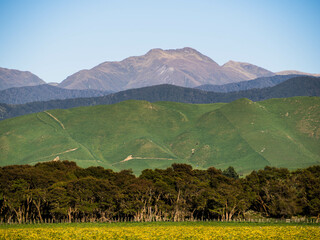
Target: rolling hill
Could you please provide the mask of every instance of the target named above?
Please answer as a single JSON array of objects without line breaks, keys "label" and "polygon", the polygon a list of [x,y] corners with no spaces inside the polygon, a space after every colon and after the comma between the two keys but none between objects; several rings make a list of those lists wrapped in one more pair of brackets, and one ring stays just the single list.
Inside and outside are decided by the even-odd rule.
[{"label": "rolling hill", "polygon": [[237,171],[244,174],[255,169],[260,169],[266,166],[286,167],[290,169],[300,168],[320,163],[320,123],[320,97],[293,97],[295,98],[272,99],[260,102],[254,102],[244,98],[228,103],[200,104],[189,104],[169,102],[126,101],[115,104],[73,108],[66,110],[52,110],[0,121],[0,165],[23,164],[33,164],[37,162],[50,161],[57,158],[76,161],[78,165],[85,167],[92,166],[101,166],[115,170],[127,169],[131,168],[137,174],[142,170],[148,168],[165,168],[175,162],[180,163],[187,163],[197,168],[203,169],[212,166],[223,169],[233,165]]},{"label": "rolling hill", "polygon": [[46,83],[41,79],[35,75],[30,72],[26,71],[22,71],[11,69],[4,68],[0,68],[0,90],[6,89],[14,87],[29,86],[33,86],[42,84]]},{"label": "rolling hill", "polygon": [[30,102],[42,101],[46,101],[59,99],[82,98],[95,97],[107,95],[111,92],[105,91],[94,90],[86,89],[88,90],[83,90],[65,89],[54,86],[47,84],[42,84],[42,85],[22,87],[11,88],[0,91],[0,103],[15,104],[22,104]]},{"label": "rolling hill", "polygon": [[93,89],[117,91],[122,91],[128,89],[163,84],[171,84],[186,87],[193,87],[205,84],[223,84],[253,79],[259,77],[276,75],[273,73],[260,67],[251,64],[231,61],[220,67],[215,61],[204,55],[194,49],[186,47],[187,48],[172,50],[153,49],[142,56],[130,57],[118,62],[104,62],[89,70],[82,70],[68,77],[58,85],[59,87],[71,89]]},{"label": "rolling hill", "polygon": [[320,78],[305,76],[290,79],[273,87],[261,89],[252,89],[244,91],[225,93],[208,92],[197,89],[180,87],[171,85],[163,85],[148,87],[137,89],[132,89],[100,97],[90,98],[81,98],[61,100],[54,100],[43,102],[34,102],[25,104],[17,105],[0,104],[0,119],[4,119],[31,113],[39,112],[51,109],[66,109],[81,106],[88,106],[106,104],[112,104],[131,99],[140,100],[145,100],[150,102],[163,101],[167,101],[189,103],[201,103],[230,102],[240,98],[247,98],[253,101],[259,101],[272,98],[278,98],[298,96],[320,96]]}]

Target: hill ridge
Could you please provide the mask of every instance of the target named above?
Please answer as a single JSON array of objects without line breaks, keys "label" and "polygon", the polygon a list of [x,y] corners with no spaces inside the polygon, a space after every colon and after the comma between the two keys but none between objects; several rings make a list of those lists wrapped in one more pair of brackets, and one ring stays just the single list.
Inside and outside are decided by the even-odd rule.
[{"label": "hill ridge", "polygon": [[[116,171],[132,168],[135,173],[147,168],[164,168],[174,163],[188,163],[196,168],[203,169],[213,166],[219,168],[226,168],[232,164],[239,173],[244,173],[263,168],[268,165],[293,169],[312,165],[320,163],[320,149],[318,148],[320,139],[319,122],[313,120],[320,118],[320,97],[295,97],[294,98],[274,99],[256,102],[244,98],[228,103],[198,104],[191,104],[168,102],[157,102],[151,103],[147,101],[131,100],[109,105],[103,105],[80,107],[64,110],[59,109],[47,111],[50,115],[44,112],[27,115],[5,120],[0,122],[0,165],[19,164],[32,164],[36,162],[52,160],[56,158],[75,161],[81,166],[101,166],[111,168]],[[60,122],[65,128],[61,127]]]}]

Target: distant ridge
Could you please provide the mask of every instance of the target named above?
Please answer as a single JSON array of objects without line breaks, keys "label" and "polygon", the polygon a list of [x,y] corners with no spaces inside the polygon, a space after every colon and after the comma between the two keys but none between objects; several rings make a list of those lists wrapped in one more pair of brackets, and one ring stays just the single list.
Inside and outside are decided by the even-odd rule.
[{"label": "distant ridge", "polygon": [[0,91],[0,103],[15,104],[22,104],[30,102],[42,101],[46,101],[58,99],[80,98],[93,97],[103,96],[111,93],[106,91],[92,90],[89,89],[83,90],[65,89],[54,86],[47,84],[42,84],[42,85],[22,87],[11,88]]},{"label": "distant ridge", "polygon": [[268,77],[263,77],[252,80],[247,81],[243,81],[235,83],[231,83],[222,85],[211,85],[209,84],[203,85],[196,87],[196,89],[200,89],[205,91],[220,92],[233,92],[238,91],[247,90],[255,88],[260,88],[271,87],[289,79],[299,76],[300,75],[278,75],[274,76]]},{"label": "distant ridge", "polygon": [[[61,88],[81,90],[94,90],[116,92],[130,89],[163,84],[168,84],[185,87],[198,87],[202,85],[223,85],[231,83],[236,83],[264,77],[271,77],[277,75],[297,75],[320,76],[320,74],[315,74],[305,73],[293,70],[285,71],[276,73],[250,63],[233,61],[229,61],[221,66],[209,57],[190,47],[186,47],[181,49],[173,49],[165,50],[158,48],[152,49],[142,56],[134,56],[126,58],[121,61],[110,61],[104,62],[90,69],[81,70],[69,76],[60,83],[52,82],[47,85],[57,86]],[[0,68],[0,91],[6,89],[14,87],[34,86],[46,83],[35,75],[29,72]],[[240,88],[239,90],[250,89],[248,88]]]},{"label": "distant ridge", "polygon": [[224,93],[207,92],[202,90],[197,89],[180,87],[167,84],[128,90],[100,97],[90,98],[83,98],[60,100],[53,100],[45,102],[36,102],[19,105],[0,104],[0,119],[4,119],[31,113],[44,111],[50,109],[64,109],[82,106],[87,106],[109,104],[117,103],[122,101],[134,99],[137,100],[145,100],[150,102],[163,101],[167,101],[189,103],[201,103],[230,102],[242,98],[247,98],[253,101],[258,101],[273,98],[280,98],[298,96],[320,96],[320,78],[305,76],[301,76],[290,79],[273,87],[261,89],[254,89],[236,92]]},{"label": "distant ridge", "polygon": [[254,65],[249,63],[232,61],[230,61],[225,64],[221,67],[224,69],[228,72],[233,72],[236,74],[241,74],[247,79],[254,79],[261,76],[268,77],[275,75],[274,73],[270,71]]},{"label": "distant ridge", "polygon": [[320,74],[315,74],[302,72],[294,70],[288,70],[284,71],[276,72],[277,75],[289,75],[293,74],[298,75],[305,75],[309,76],[320,77]]},{"label": "distant ridge", "polygon": [[[101,96],[107,95],[112,92],[89,89],[80,90],[60,88],[50,84],[43,84],[41,85],[24,87],[20,87],[7,89],[0,91],[0,103],[15,104],[21,104],[38,101],[46,101],[59,99],[80,98],[96,97]],[[246,81],[221,85],[202,85],[195,88],[207,91],[220,92],[230,92],[235,91],[246,90],[254,88],[261,88],[274,86],[286,80],[300,75],[275,75],[277,76],[257,78],[257,79]]]},{"label": "distant ridge", "polygon": [[4,68],[0,68],[0,90],[6,89],[14,87],[29,86],[33,86],[43,84],[45,84],[45,82],[37,76],[27,71],[22,71],[11,69]]}]

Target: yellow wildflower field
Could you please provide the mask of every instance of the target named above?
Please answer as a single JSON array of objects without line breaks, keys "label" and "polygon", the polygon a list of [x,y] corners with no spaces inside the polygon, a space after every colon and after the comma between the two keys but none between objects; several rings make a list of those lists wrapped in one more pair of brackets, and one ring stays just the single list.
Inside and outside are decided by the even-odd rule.
[{"label": "yellow wildflower field", "polygon": [[33,240],[42,239],[40,240],[51,239],[140,239],[144,240],[151,239],[233,239],[314,239],[320,239],[320,226],[216,226],[198,225],[194,226],[190,225],[175,225],[169,224],[166,226],[162,224],[161,226],[153,225],[146,225],[124,226],[118,225],[114,226],[98,227],[93,226],[77,227],[70,225],[52,227],[43,227],[40,225],[33,227],[26,227],[0,228],[0,239],[28,239]]}]

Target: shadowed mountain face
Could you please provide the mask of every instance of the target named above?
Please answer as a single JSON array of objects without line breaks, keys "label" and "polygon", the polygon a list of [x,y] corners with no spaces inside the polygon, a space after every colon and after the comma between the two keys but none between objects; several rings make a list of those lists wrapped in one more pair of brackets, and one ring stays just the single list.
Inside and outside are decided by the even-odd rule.
[{"label": "shadowed mountain face", "polygon": [[27,71],[22,71],[4,68],[0,68],[0,90],[6,89],[14,87],[31,86],[39,85],[41,84],[45,84],[45,82],[41,79],[35,75]]},{"label": "shadowed mountain face", "polygon": [[209,84],[203,85],[196,87],[196,89],[200,89],[205,91],[220,92],[233,92],[247,90],[257,88],[259,89],[274,86],[289,79],[300,76],[298,75],[274,75],[276,76],[267,77],[263,77],[252,80],[226,84],[220,85],[213,85]]},{"label": "shadowed mountain face", "polygon": [[84,98],[104,96],[109,94],[111,92],[87,89],[85,90],[65,89],[54,86],[47,84],[42,84],[40,85],[34,86],[18,87],[7,89],[0,91],[0,103],[15,104],[22,104],[30,102],[45,101],[59,99]]},{"label": "shadowed mountain face", "polygon": [[89,70],[82,70],[70,76],[61,83],[59,87],[74,89],[93,89],[117,91],[133,88],[163,84],[170,84],[187,87],[194,87],[205,84],[223,84],[253,79],[258,77],[275,75],[274,73],[251,64],[235,62],[231,61],[224,65],[220,66],[210,58],[191,48],[182,48],[184,49],[170,50],[154,49],[142,56],[134,57],[130,57],[119,62],[105,62]]}]

